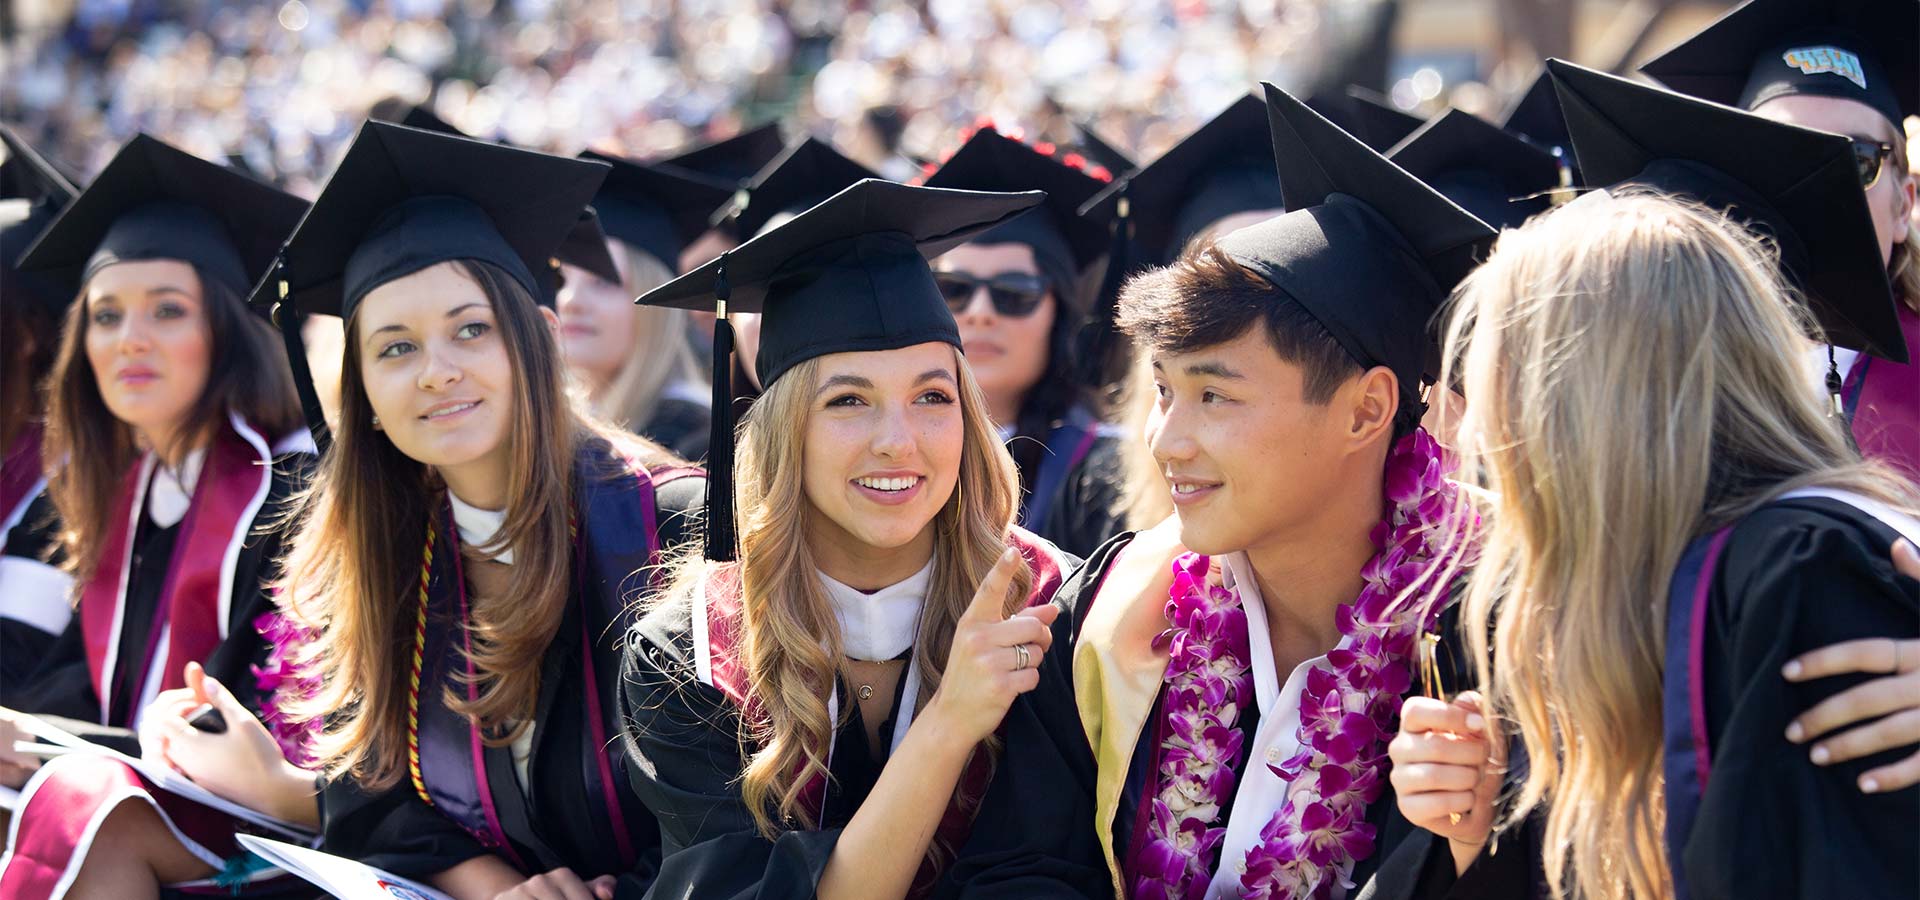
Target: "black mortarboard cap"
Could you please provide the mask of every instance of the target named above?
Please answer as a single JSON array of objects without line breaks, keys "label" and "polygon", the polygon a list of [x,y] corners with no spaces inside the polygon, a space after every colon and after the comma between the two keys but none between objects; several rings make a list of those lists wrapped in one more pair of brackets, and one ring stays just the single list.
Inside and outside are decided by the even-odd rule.
[{"label": "black mortarboard cap", "polygon": [[1374,91],[1357,86],[1350,86],[1347,91],[1353,126],[1352,134],[1376,152],[1385,153],[1421,127],[1427,121],[1420,116],[1400,109],[1389,98]]},{"label": "black mortarboard cap", "polygon": [[1109,237],[1106,222],[1078,214],[1079,207],[1107,184],[989,127],[977,130],[950,158],[922,182],[929,187],[994,192],[1045,190],[1047,200],[1036,209],[972,238],[974,243],[1020,243],[1032,248],[1039,267],[1063,297],[1074,294],[1080,272],[1106,251]]},{"label": "black mortarboard cap", "polygon": [[1216,246],[1304,309],[1362,366],[1385,365],[1396,374],[1402,394],[1401,421],[1418,421],[1420,386],[1436,378],[1439,352],[1432,319],[1451,290],[1481,259],[1496,234],[1493,229],[1272,84],[1265,88],[1270,112],[1272,140],[1289,212],[1218,239]]},{"label": "black mortarboard cap", "polygon": [[750,180],[731,206],[716,213],[712,221],[715,227],[727,222],[743,240],[758,234],[773,219],[782,213],[795,213],[810,208],[847,187],[864,179],[879,178],[878,174],[845,156],[826,143],[807,136],[789,146]]},{"label": "black mortarboard cap", "polygon": [[908,186],[870,178],[858,182],[786,222],[639,298],[643,304],[693,310],[715,309],[714,410],[709,461],[707,556],[720,561],[734,558],[733,495],[731,480],[733,427],[728,380],[732,368],[730,313],[762,313],[757,369],[763,385],[771,385],[798,363],[831,353],[895,349],[935,341],[961,347],[957,325],[933,279],[928,260],[1037,206],[1043,199],[1041,192],[991,193]]},{"label": "black mortarboard cap", "polygon": [[1524,93],[1519,96],[1506,111],[1501,120],[1501,127],[1548,149],[1558,148],[1571,153],[1571,142],[1551,77],[1543,67]]},{"label": "black mortarboard cap", "polygon": [[480,260],[499,267],[537,298],[541,297],[531,273],[547,264],[581,221],[581,214],[609,168],[603,163],[565,158],[499,144],[371,120],[365,124],[282,253],[288,298],[298,311],[349,317],[363,295],[384,283],[438,263],[458,259]]},{"label": "black mortarboard cap", "polygon": [[1082,210],[1099,218],[1119,218],[1120,199],[1126,197],[1131,208],[1127,217],[1133,231],[1130,263],[1155,264],[1171,261],[1193,237],[1221,219],[1242,212],[1281,208],[1285,203],[1272,176],[1274,161],[1263,101],[1251,94],[1241,98],[1151,163],[1112,184],[1087,203]]},{"label": "black mortarboard cap", "polygon": [[[552,261],[568,264],[587,271],[601,279],[617,283],[619,279],[618,271],[606,245],[606,234],[595,210],[583,210],[578,217],[574,228],[553,255]],[[477,137],[459,129],[421,105],[411,106],[398,123],[409,127],[467,138]],[[556,265],[537,266],[533,271],[543,305],[554,305],[562,279]],[[504,145],[506,141],[495,141]]]},{"label": "black mortarboard cap", "polygon": [[6,159],[0,163],[0,303],[33,302],[56,314],[63,309],[77,296],[79,265],[57,271],[21,272],[15,265],[27,248],[79,192],[62,173],[4,124],[0,124],[0,142],[6,147]]},{"label": "black mortarboard cap", "polygon": [[612,167],[593,202],[603,230],[609,236],[653,256],[671,270],[677,267],[681,250],[707,229],[709,213],[726,203],[734,191],[710,180],[695,178],[663,166],[655,166],[589,150],[580,157],[607,163]]},{"label": "black mortarboard cap", "polygon": [[1390,161],[1497,229],[1515,227],[1550,205],[1548,194],[1560,184],[1560,166],[1555,156],[1540,147],[1459,109],[1450,109],[1418,129],[1386,154]]},{"label": "black mortarboard cap", "polygon": [[1639,184],[1686,196],[1729,213],[1777,243],[1786,275],[1807,297],[1830,342],[1901,362],[1907,358],[1891,291],[1848,140],[1841,136],[1800,128],[1556,60],[1548,60],[1582,171],[1593,186]]},{"label": "black mortarboard cap", "polygon": [[79,266],[78,284],[105,267],[121,261],[171,259],[193,264],[200,273],[244,297],[308,205],[303,200],[236,171],[194,156],[142,133],[126,143],[93,182],[74,199],[16,262],[23,271],[70,271]]},{"label": "black mortarboard cap", "polygon": [[1776,96],[1806,94],[1844,98],[1871,105],[1899,129],[1905,116],[1920,115],[1920,4],[1912,0],[1749,0],[1678,46],[1642,66],[1641,71],[1676,91],[1749,111]]},{"label": "black mortarboard cap", "polygon": [[703,145],[656,161],[660,165],[669,165],[681,170],[706,176],[725,183],[729,190],[743,186],[783,152],[786,146],[777,123],[770,122],[728,138]]},{"label": "black mortarboard cap", "polygon": [[278,302],[276,313],[310,427],[323,448],[329,443],[323,414],[313,388],[299,334],[301,317],[310,313],[350,318],[360,299],[378,286],[444,261],[473,260],[495,265],[542,304],[553,300],[534,273],[547,272],[557,250],[580,223],[580,216],[609,168],[603,163],[562,157],[370,119],[361,128],[308,213],[281,250],[278,270],[253,291],[256,308]]}]

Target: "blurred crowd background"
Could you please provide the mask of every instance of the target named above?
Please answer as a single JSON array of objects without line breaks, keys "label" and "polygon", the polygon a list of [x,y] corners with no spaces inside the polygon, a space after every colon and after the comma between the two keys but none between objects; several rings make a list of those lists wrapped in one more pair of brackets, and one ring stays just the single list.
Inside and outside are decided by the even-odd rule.
[{"label": "blurred crowd background", "polygon": [[1721,13],[1730,3],[1668,0],[227,0],[0,0],[0,115],[82,177],[97,171],[123,139],[144,130],[207,158],[226,159],[310,197],[373,104],[389,98],[422,104],[469,133],[568,154],[588,146],[644,159],[774,119],[828,140],[895,179],[952,149],[961,131],[985,116],[1036,139],[1069,143],[1082,126],[1138,159],[1149,159],[1262,79],[1311,95],[1359,84],[1389,95],[1401,108],[1425,113],[1447,103],[1495,115],[1550,54],[1619,72]]}]

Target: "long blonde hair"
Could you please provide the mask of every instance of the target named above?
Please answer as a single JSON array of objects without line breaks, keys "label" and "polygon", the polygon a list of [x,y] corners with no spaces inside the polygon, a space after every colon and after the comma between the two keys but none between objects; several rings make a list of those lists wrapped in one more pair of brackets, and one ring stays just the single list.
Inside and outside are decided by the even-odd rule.
[{"label": "long blonde hair", "polygon": [[1479,480],[1487,505],[1482,557],[1470,577],[1462,622],[1496,717],[1519,728],[1531,767],[1507,819],[1513,821],[1546,806],[1545,864],[1553,894],[1595,900],[1654,900],[1673,896],[1664,844],[1661,715],[1664,603],[1671,574],[1689,542],[1796,488],[1817,484],[1843,488],[1910,508],[1913,498],[1890,471],[1862,461],[1799,367],[1814,327],[1779,278],[1773,250],[1715,212],[1670,198],[1634,192],[1564,206],[1502,235],[1490,260],[1470,276],[1454,297],[1441,384],[1463,375],[1468,407],[1459,428],[1462,478]]},{"label": "long blonde hair", "polygon": [[[312,753],[328,776],[348,775],[377,790],[393,785],[406,771],[408,670],[426,529],[446,490],[431,468],[406,456],[375,428],[356,352],[348,351],[341,369],[341,404],[332,447],[304,499],[287,555],[281,604],[317,635],[300,653],[302,672],[319,677],[319,693],[295,701],[290,712],[295,721],[321,720],[326,726]],[[507,744],[530,724],[537,699],[540,667],[570,595],[575,448],[592,435],[621,440],[648,464],[670,456],[640,439],[615,435],[580,412],[566,394],[558,344],[527,292],[500,269],[477,261],[457,261],[490,300],[515,378],[508,439],[511,464],[504,524],[497,541],[485,547],[462,547],[470,555],[490,554],[508,546],[515,552],[508,588],[497,595],[475,596],[470,615],[477,693],[471,701],[451,684],[445,689],[447,706],[479,723],[491,744]],[[447,534],[436,534],[436,550],[450,547]],[[345,333],[354,334],[356,322],[349,318]]]},{"label": "long blonde hair", "polygon": [[[741,423],[734,474],[741,551],[737,564],[710,564],[694,554],[676,564],[672,602],[685,602],[712,576],[715,565],[736,566],[742,600],[742,654],[756,714],[742,717],[743,742],[756,749],[741,776],[742,796],[761,833],[770,837],[787,827],[814,828],[814,813],[799,802],[806,784],[826,774],[831,739],[838,724],[828,717],[827,705],[843,656],[842,637],[807,540],[809,518],[817,514],[803,492],[804,436],[819,363],[809,359],[783,374],[759,397]],[[937,530],[932,583],[921,617],[914,652],[920,673],[918,695],[923,706],[939,687],[958,618],[1006,545],[1018,509],[1018,481],[1012,461],[994,429],[983,394],[966,362],[955,352],[964,435],[957,487],[930,525]],[[1007,613],[1016,610],[1032,588],[1030,571],[1017,572]]]},{"label": "long blonde hair", "polygon": [[[666,390],[679,382],[705,388],[705,380],[688,335],[688,313],[683,310],[644,305],[636,307],[634,341],[627,361],[593,401],[593,413],[615,425],[638,432],[644,429]],[[622,288],[630,296],[639,296],[672,279],[673,273],[664,262],[621,241],[611,241],[610,248],[621,256],[625,271]]]}]

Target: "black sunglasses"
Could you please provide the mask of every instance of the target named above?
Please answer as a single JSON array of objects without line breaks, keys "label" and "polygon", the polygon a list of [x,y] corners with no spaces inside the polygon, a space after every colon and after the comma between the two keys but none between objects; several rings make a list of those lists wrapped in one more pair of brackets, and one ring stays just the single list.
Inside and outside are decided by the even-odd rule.
[{"label": "black sunglasses", "polygon": [[1891,143],[1852,138],[1851,144],[1862,187],[1871,187],[1878,180],[1886,160],[1892,155],[1895,148]]},{"label": "black sunglasses", "polygon": [[936,285],[953,313],[959,314],[967,310],[977,289],[985,288],[996,314],[1012,318],[1023,318],[1035,312],[1051,288],[1049,280],[1039,275],[1023,273],[1005,273],[984,279],[962,272],[935,272]]}]

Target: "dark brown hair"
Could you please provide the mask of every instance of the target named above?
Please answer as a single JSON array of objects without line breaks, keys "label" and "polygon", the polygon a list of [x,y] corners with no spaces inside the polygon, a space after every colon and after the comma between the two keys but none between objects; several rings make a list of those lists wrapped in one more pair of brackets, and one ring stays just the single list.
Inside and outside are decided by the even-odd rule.
[{"label": "dark brown hair", "polygon": [[1233,341],[1257,324],[1263,324],[1269,343],[1283,360],[1303,369],[1305,402],[1326,405],[1340,385],[1365,371],[1303,307],[1263,278],[1237,263],[1210,240],[1193,243],[1173,264],[1148,271],[1129,280],[1119,296],[1116,325],[1146,353],[1185,353]]},{"label": "dark brown hair", "polygon": [[[58,540],[69,570],[81,584],[94,577],[128,469],[141,457],[133,429],[113,415],[103,400],[85,346],[90,320],[84,285],[80,296],[68,308],[47,386],[48,420],[42,461],[50,473],[49,491],[62,524]],[[211,355],[205,386],[179,436],[181,447],[153,448],[165,458],[177,459],[181,451],[202,445],[225,421],[229,410],[239,415],[271,441],[304,425],[283,346],[269,323],[249,313],[239,295],[195,266],[201,289],[201,306],[209,327]]]},{"label": "dark brown hair", "polygon": [[[445,489],[431,468],[405,455],[374,427],[355,344],[356,319],[348,319],[341,382],[341,405],[335,441],[305,499],[288,554],[282,602],[319,635],[301,651],[301,666],[325,686],[293,709],[294,718],[326,723],[314,754],[327,775],[348,775],[377,790],[393,785],[406,771],[407,678],[427,524]],[[474,596],[470,617],[477,692],[469,702],[463,684],[447,686],[448,707],[477,721],[493,744],[505,744],[524,730],[533,718],[543,657],[560,624],[571,586],[575,448],[594,434],[610,440],[646,465],[672,461],[671,455],[641,438],[617,435],[586,418],[567,394],[558,343],[526,289],[492,264],[463,260],[453,262],[490,300],[514,376],[506,517],[497,546],[514,548],[510,587],[498,595]],[[448,535],[436,533],[435,552],[445,552]]]}]

